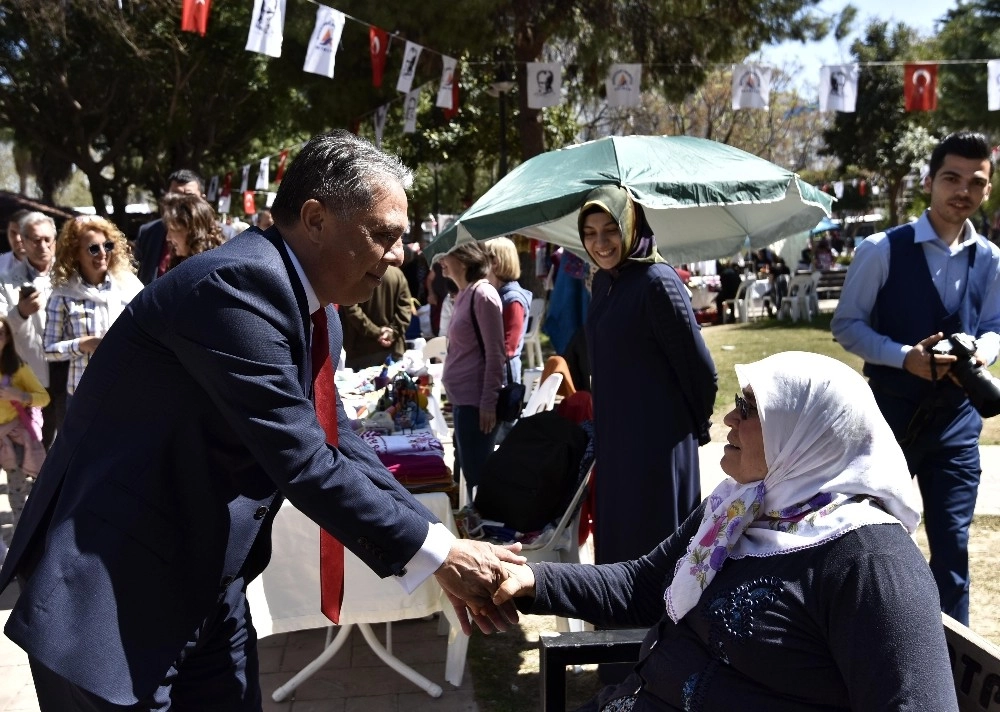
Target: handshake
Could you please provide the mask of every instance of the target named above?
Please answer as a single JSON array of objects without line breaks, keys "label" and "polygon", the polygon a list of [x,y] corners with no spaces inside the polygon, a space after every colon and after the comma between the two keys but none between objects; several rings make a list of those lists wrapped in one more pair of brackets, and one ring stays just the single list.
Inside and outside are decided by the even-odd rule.
[{"label": "handshake", "polygon": [[434,574],[456,611],[463,630],[467,636],[472,632],[471,618],[484,634],[506,630],[518,621],[517,611],[512,601],[515,596],[534,596],[534,576],[524,557],[519,555],[521,543],[504,546],[457,538],[444,562]]}]

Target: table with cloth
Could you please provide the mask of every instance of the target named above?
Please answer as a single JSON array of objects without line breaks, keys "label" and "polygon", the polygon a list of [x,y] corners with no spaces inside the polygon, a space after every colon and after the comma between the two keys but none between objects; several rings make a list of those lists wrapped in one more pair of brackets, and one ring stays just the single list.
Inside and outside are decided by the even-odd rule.
[{"label": "table with cloth", "polygon": [[[375,653],[392,668],[435,697],[443,693],[440,686],[417,673],[390,653],[374,636],[369,624],[425,617],[438,611],[445,614],[438,631],[449,632],[445,679],[456,686],[461,685],[468,639],[461,631],[456,614],[433,576],[409,595],[393,578],[380,579],[347,549],[341,555],[329,556],[330,537],[286,500],[276,516],[272,532],[272,556],[267,570],[249,585],[247,593],[254,626],[260,636],[333,625],[326,614],[331,591],[344,590],[339,617],[340,628],[334,640],[328,631],[326,650],[272,695],[279,702],[332,658],[346,640],[352,628],[357,626]],[[387,469],[452,532],[457,534],[449,493],[439,490],[454,490],[451,472],[445,464],[443,445],[429,426],[387,434],[375,431],[361,432],[361,437],[372,446]],[[370,389],[359,399],[350,374],[337,377],[337,388],[347,405],[353,400],[356,408],[366,402],[370,414],[381,394]]]}]

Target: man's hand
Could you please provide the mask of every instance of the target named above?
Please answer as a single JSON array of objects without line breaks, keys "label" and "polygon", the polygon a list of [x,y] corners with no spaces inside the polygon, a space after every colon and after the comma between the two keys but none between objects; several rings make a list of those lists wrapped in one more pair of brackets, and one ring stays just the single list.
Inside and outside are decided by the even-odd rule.
[{"label": "man's hand", "polygon": [[42,294],[38,291],[34,291],[29,294],[20,293],[17,309],[22,318],[26,319],[31,315],[41,310],[43,306]]},{"label": "man's hand", "polygon": [[383,327],[378,338],[378,343],[383,347],[387,348],[392,346],[395,337],[394,332],[390,327]]},{"label": "man's hand", "polygon": [[506,630],[508,626],[518,620],[516,609],[509,603],[502,607],[496,606],[492,600],[494,594],[509,574],[503,564],[521,565],[527,560],[516,553],[520,551],[520,543],[505,547],[459,538],[454,543],[445,561],[434,574],[454,606],[463,630],[467,635],[471,633],[469,614],[484,633],[488,634],[494,630]]},{"label": "man's hand", "polygon": [[[955,356],[948,354],[938,354],[931,351],[932,347],[944,338],[944,334],[939,332],[926,338],[913,347],[905,356],[903,366],[904,370],[926,380],[940,379],[947,375],[951,364],[958,360]],[[935,367],[932,375],[931,364],[933,359]]]},{"label": "man's hand", "polygon": [[532,569],[527,564],[516,565],[504,563],[504,567],[508,573],[508,577],[499,588],[493,598],[493,602],[499,606],[504,604],[516,597],[531,597],[535,595],[535,577]]}]

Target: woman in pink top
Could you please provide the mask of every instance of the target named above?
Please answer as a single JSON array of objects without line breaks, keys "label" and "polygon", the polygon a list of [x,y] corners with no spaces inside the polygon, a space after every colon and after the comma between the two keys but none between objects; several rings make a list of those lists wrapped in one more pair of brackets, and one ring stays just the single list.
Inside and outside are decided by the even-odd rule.
[{"label": "woman in pink top", "polygon": [[504,354],[504,338],[500,295],[486,278],[489,267],[488,255],[477,242],[465,242],[451,249],[440,261],[444,276],[452,280],[459,288],[448,330],[448,350],[442,377],[442,381],[453,409],[454,434],[457,462],[464,474],[471,501],[474,487],[479,483],[484,463],[494,448],[497,426],[496,409],[497,393],[503,382]]}]

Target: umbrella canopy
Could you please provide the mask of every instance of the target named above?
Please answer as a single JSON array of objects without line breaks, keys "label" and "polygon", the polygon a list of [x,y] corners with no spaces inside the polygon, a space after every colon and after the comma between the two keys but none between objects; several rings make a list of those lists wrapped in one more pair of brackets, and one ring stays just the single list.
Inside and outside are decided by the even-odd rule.
[{"label": "umbrella canopy", "polygon": [[813,235],[832,230],[840,230],[840,225],[832,220],[828,217],[824,217],[811,231]]},{"label": "umbrella canopy", "polygon": [[534,156],[499,181],[424,250],[430,255],[445,251],[458,241],[479,240],[516,233],[558,244],[582,254],[576,218],[587,194],[595,187],[611,184],[625,186],[644,208],[662,256],[675,263],[714,259],[736,254],[749,238],[751,247],[763,247],[791,234],[811,230],[822,217],[829,215],[833,198],[800,180],[794,173],[744,151],[709,140],[682,136],[612,136]]}]

